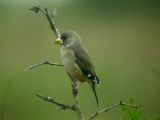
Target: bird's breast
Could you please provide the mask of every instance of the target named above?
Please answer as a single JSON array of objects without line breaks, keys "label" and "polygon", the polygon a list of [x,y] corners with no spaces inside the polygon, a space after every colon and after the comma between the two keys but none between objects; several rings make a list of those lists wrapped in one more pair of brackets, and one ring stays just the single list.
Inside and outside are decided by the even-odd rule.
[{"label": "bird's breast", "polygon": [[85,82],[86,80],[86,79],[79,66],[77,65],[75,59],[76,61],[76,58],[73,50],[69,48],[62,47],[61,50],[61,58],[66,71],[70,74],[73,79],[78,80],[82,82]]}]

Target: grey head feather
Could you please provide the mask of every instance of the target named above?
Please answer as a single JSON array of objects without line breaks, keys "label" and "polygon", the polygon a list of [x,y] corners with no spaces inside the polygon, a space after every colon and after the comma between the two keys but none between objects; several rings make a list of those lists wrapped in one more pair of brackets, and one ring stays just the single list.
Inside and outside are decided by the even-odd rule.
[{"label": "grey head feather", "polygon": [[75,32],[70,30],[70,31],[65,32],[61,34],[61,38],[63,41],[63,46],[68,47],[75,47],[81,45],[81,39],[79,35]]}]

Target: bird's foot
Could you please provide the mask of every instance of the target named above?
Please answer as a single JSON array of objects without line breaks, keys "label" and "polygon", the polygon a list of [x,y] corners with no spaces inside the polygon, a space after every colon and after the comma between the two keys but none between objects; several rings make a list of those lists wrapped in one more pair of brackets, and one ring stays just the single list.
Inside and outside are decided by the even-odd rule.
[{"label": "bird's foot", "polygon": [[77,84],[76,83],[75,89],[77,89],[78,91],[78,89],[82,83],[81,82]]},{"label": "bird's foot", "polygon": [[72,93],[75,97],[76,95],[77,97],[78,91],[77,85],[76,85],[72,83]]}]

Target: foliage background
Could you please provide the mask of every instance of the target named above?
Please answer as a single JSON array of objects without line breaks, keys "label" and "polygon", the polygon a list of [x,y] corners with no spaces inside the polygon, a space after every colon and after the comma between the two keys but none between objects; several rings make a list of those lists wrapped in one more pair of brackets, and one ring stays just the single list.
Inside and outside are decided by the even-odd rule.
[{"label": "foliage background", "polygon": [[[45,95],[50,96],[67,103],[72,103],[70,80],[62,68],[47,66],[43,66],[27,72],[23,70],[30,65],[45,60],[60,62],[59,48],[53,43],[55,36],[49,27],[48,22],[44,16],[30,11],[28,9],[35,5],[45,5],[52,9],[60,5],[56,19],[57,25],[61,31],[65,31],[69,29],[73,30],[80,34],[84,44],[88,49],[95,65],[97,73],[102,82],[101,86],[97,88],[100,101],[100,105],[99,109],[116,103],[121,100],[126,101],[131,97],[135,99],[137,103],[142,105],[143,118],[156,119],[160,114],[160,42],[160,2],[156,0],[87,0],[11,0],[0,0],[0,111],[2,107],[2,101],[5,91],[10,80],[12,81],[7,97],[4,114],[4,120],[33,120],[70,119],[75,119],[76,115],[71,111],[57,111],[55,106],[42,101],[33,94],[37,92]],[[98,110],[97,109],[95,99],[92,92],[86,83],[80,87],[79,98],[81,108],[86,116]],[[100,120],[109,119],[121,119],[121,115],[120,107],[108,113],[100,116],[99,117]]]}]

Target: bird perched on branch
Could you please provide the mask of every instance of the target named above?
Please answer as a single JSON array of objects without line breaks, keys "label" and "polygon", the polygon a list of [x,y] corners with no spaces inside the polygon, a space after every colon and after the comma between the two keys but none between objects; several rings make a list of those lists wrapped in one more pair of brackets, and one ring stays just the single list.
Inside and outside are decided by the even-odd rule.
[{"label": "bird perched on branch", "polygon": [[77,84],[76,89],[78,89],[80,84],[84,82],[88,82],[90,86],[91,86],[95,96],[97,104],[98,106],[98,99],[95,87],[95,85],[100,83],[100,81],[97,76],[95,72],[94,66],[93,65],[91,61],[88,53],[86,49],[83,45],[79,36],[76,32],[72,31],[68,31],[63,33],[62,33],[60,38],[58,38],[55,42],[55,44],[57,44],[61,45],[61,50],[60,52],[63,64],[72,81],[72,82],[76,82],[80,81],[78,85]]}]

